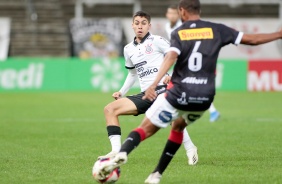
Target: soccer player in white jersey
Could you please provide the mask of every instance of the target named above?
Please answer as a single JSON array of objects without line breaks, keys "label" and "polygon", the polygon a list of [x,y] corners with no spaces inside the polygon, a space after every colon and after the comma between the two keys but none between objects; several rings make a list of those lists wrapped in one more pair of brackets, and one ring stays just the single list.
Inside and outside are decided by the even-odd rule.
[{"label": "soccer player in white jersey", "polygon": [[[152,85],[146,90],[144,99],[156,100],[152,106],[146,111],[146,115],[139,127],[131,132],[116,156],[102,163],[100,169],[100,173],[106,176],[114,169],[126,163],[128,159],[128,155],[144,140],[155,134],[160,128],[164,128],[168,126],[169,122],[173,121],[170,134],[157,166],[145,181],[145,183],[154,184],[158,184],[165,170],[181,145],[183,137],[183,131],[187,125],[201,117],[204,112],[208,109],[214,98],[215,94],[215,72],[218,55],[222,47],[229,44],[233,44],[258,45],[280,39],[282,39],[282,29],[276,32],[265,34],[247,34],[235,30],[222,24],[205,21],[200,18],[200,4],[199,0],[180,0],[179,7],[181,18],[184,23],[171,34],[171,46],[165,56],[164,61]],[[159,82],[170,68],[174,65],[173,73],[169,84],[165,93],[163,93],[157,96],[155,90]],[[190,183],[184,177],[183,183]],[[177,174],[178,171],[173,173]]]},{"label": "soccer player in white jersey", "polygon": [[[172,4],[174,5],[171,5],[167,8],[166,17],[168,21],[165,26],[165,31],[166,29],[167,36],[169,39],[170,41],[172,31],[173,31],[177,28],[182,25],[182,20],[181,22],[180,16],[178,10],[178,5],[176,4]],[[213,103],[212,103],[209,109],[210,117],[209,121],[212,122],[214,122],[218,120],[220,116],[220,114],[217,110]]]},{"label": "soccer player in white jersey", "polygon": [[[106,158],[114,156],[115,154],[119,152],[121,145],[121,130],[118,116],[123,115],[135,115],[144,114],[153,102],[149,100],[143,100],[144,93],[154,80],[163,61],[164,55],[166,51],[170,46],[169,42],[165,39],[159,36],[150,34],[149,30],[151,26],[150,21],[151,18],[149,14],[143,11],[138,11],[133,17],[132,27],[136,36],[133,41],[124,47],[125,66],[128,70],[128,75],[121,89],[117,92],[113,93],[112,97],[116,99],[116,100],[108,104],[104,109],[104,113],[106,121],[108,136],[111,143],[112,151],[104,156],[99,156],[98,159]],[[183,143],[186,150],[189,165],[195,165],[198,161],[197,147],[193,143],[190,138],[186,129],[185,128]],[[141,93],[134,95],[124,97],[125,95],[135,82],[138,78],[140,85]],[[166,89],[167,84],[170,78],[167,74],[158,84],[156,91],[159,94],[163,93]]]},{"label": "soccer player in white jersey", "polygon": [[165,25],[165,30],[167,34],[168,39],[170,40],[171,32],[177,28],[182,25],[182,22],[179,16],[178,9],[176,8],[178,8],[176,4],[172,4],[174,5],[170,5],[167,9],[166,13],[166,17],[168,21]]}]

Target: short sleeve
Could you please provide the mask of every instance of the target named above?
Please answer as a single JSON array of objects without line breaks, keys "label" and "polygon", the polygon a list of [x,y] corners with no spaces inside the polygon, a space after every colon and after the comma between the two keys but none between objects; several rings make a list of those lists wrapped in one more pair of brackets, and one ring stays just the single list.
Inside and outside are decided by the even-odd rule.
[{"label": "short sleeve", "polygon": [[160,36],[157,36],[155,40],[155,42],[158,47],[160,51],[160,52],[165,54],[170,46],[170,44],[168,40]]},{"label": "short sleeve", "polygon": [[237,45],[240,43],[243,35],[243,33],[236,31],[236,30],[222,24],[219,24],[219,29],[221,37],[222,43],[223,46],[231,43]]},{"label": "short sleeve", "polygon": [[129,56],[126,51],[126,46],[124,49],[125,66],[125,68],[130,69],[134,69],[135,68],[134,65],[131,60]]},{"label": "short sleeve", "polygon": [[180,54],[181,49],[182,51],[182,47],[178,33],[178,29],[177,29],[171,33],[171,38],[170,42],[171,42],[169,51],[170,50],[172,50],[178,53],[179,56]]}]

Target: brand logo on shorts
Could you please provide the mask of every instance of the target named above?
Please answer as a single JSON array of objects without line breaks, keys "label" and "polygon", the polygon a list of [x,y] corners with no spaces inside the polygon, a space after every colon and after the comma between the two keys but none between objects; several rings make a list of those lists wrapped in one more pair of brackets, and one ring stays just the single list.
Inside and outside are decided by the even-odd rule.
[{"label": "brand logo on shorts", "polygon": [[171,121],[172,119],[172,114],[171,113],[166,111],[162,111],[159,115],[159,118],[162,122],[167,123]]},{"label": "brand logo on shorts", "polygon": [[195,121],[201,117],[201,115],[195,114],[188,114],[187,118],[190,122],[194,122]]},{"label": "brand logo on shorts", "polygon": [[156,91],[156,92],[158,95],[164,92],[165,92],[166,88],[164,87],[161,88],[157,90]]}]

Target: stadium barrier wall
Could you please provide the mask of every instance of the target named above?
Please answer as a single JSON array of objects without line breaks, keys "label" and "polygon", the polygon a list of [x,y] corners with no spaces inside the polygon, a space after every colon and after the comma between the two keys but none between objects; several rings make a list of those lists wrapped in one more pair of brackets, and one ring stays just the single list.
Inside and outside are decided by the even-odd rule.
[{"label": "stadium barrier wall", "polygon": [[[114,59],[105,58],[89,59],[83,60],[76,58],[9,58],[4,62],[0,62],[0,92],[4,92],[49,91],[93,91],[112,92],[120,89],[127,75],[127,71],[124,66],[124,58],[112,58]],[[217,66],[217,71],[216,86],[217,90],[228,91],[282,91],[282,60],[257,60],[235,59],[219,59]],[[137,81],[132,89],[139,89],[139,85]]]},{"label": "stadium barrier wall", "polygon": [[[72,50],[73,50],[72,55],[84,58],[118,56],[122,56],[123,50],[122,48],[128,43],[132,42],[135,36],[134,31],[130,28],[132,23],[132,18],[83,18],[79,19],[72,19],[69,23],[69,30],[71,34]],[[249,46],[241,44],[237,46],[230,44],[222,48],[218,58],[235,59],[233,58],[256,59],[266,58],[271,59],[277,59],[282,58],[282,40],[278,40],[276,41],[267,43],[262,45],[254,46]],[[281,21],[277,18],[209,18],[205,20],[224,24],[237,30],[247,33],[266,33],[273,32],[281,28]],[[151,24],[150,33],[167,38],[169,38],[164,28],[168,22],[164,16],[163,18],[153,18]]]},{"label": "stadium barrier wall", "polygon": [[9,47],[10,43],[11,21],[11,19],[7,17],[0,17],[0,23],[1,27],[0,32],[0,62],[6,60],[8,56]]}]

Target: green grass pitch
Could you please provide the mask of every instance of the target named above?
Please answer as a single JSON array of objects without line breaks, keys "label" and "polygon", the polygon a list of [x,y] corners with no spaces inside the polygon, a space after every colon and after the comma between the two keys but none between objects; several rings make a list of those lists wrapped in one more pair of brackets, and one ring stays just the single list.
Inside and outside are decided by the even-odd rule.
[{"label": "green grass pitch", "polygon": [[[93,164],[97,157],[110,151],[110,144],[107,137],[105,122],[103,114],[103,107],[112,100],[111,93],[83,92],[57,92],[53,93],[0,93],[0,184],[28,184],[49,183],[87,184],[96,183],[93,179],[91,173]],[[212,184],[263,183],[282,183],[282,92],[218,92],[215,99],[215,105],[222,115],[218,122],[209,123],[209,112],[205,113],[203,117],[188,128],[191,137],[198,148],[199,156],[198,166],[188,166],[183,146],[179,150],[163,175],[161,183],[166,184],[207,183]],[[138,184],[143,182],[156,165],[169,133],[169,128],[160,131],[154,136],[142,143],[129,156],[128,163],[121,167],[121,177],[117,183],[126,184]],[[138,126],[144,115],[136,117],[132,116],[125,116],[120,118],[123,140],[132,129]]]}]

